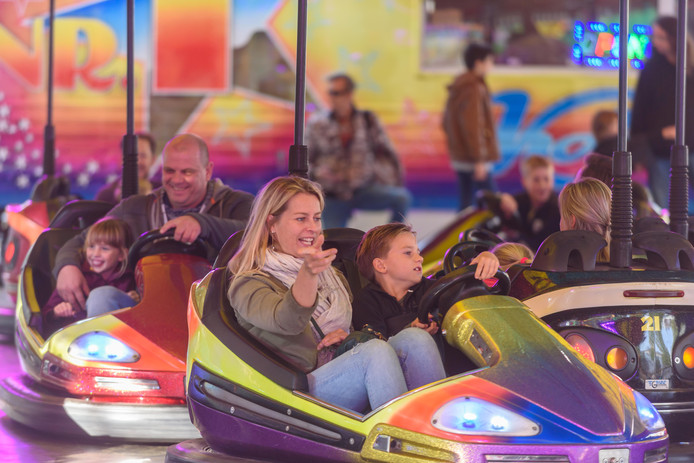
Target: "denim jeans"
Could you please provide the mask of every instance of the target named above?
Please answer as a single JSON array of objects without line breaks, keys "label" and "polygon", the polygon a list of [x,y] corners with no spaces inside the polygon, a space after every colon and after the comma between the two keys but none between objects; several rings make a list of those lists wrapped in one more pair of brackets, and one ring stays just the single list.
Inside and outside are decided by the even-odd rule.
[{"label": "denim jeans", "polygon": [[359,412],[365,411],[369,406],[374,409],[407,391],[444,378],[445,374],[439,352],[431,335],[419,328],[408,328],[391,337],[387,342],[375,339],[361,344],[308,374],[309,390],[316,397],[339,406]]},{"label": "denim jeans", "polygon": [[474,180],[474,173],[472,172],[457,171],[459,189],[460,199],[460,211],[474,204],[476,199],[476,193],[481,190],[487,190],[496,191],[496,184],[490,172],[488,174],[485,180],[481,181]]},{"label": "denim jeans", "polygon": [[85,304],[86,306],[87,317],[91,317],[104,314],[108,312],[127,307],[131,307],[136,304],[133,298],[123,291],[112,286],[101,286],[91,290]]},{"label": "denim jeans", "polygon": [[334,197],[326,196],[325,201],[325,207],[322,215],[324,228],[345,227],[354,209],[369,210],[380,210],[387,209],[392,211],[390,222],[403,222],[412,201],[412,195],[405,187],[391,186],[377,184],[373,184],[357,189],[351,199],[345,200]]}]

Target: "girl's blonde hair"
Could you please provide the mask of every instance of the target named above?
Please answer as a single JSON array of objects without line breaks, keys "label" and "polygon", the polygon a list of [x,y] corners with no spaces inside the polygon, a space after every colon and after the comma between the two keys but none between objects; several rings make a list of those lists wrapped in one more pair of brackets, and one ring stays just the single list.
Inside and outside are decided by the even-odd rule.
[{"label": "girl's blonde hair", "polygon": [[105,244],[121,250],[124,255],[118,274],[121,275],[125,270],[127,266],[127,262],[128,250],[131,246],[133,242],[133,234],[131,228],[123,219],[107,216],[100,219],[89,227],[84,244],[83,252],[86,253],[87,247],[96,244]]},{"label": "girl's blonde hair", "polygon": [[512,265],[520,262],[524,259],[531,261],[534,259],[534,252],[528,247],[520,243],[504,242],[496,245],[491,251],[498,259],[500,268],[505,269]]},{"label": "girl's blonde hair", "polygon": [[[611,189],[601,181],[593,178],[584,178],[572,183],[568,183],[559,194],[559,206],[561,219],[566,226],[576,230],[585,230],[597,232],[607,241],[607,246],[600,251],[597,257],[599,262],[609,262],[609,254],[611,222]],[[572,226],[572,218],[576,219]]]},{"label": "girl's blonde hair", "polygon": [[276,177],[270,181],[258,192],[253,203],[248,224],[247,225],[239,249],[229,262],[228,267],[233,274],[259,270],[264,266],[266,250],[271,243],[269,216],[273,216],[275,221],[286,209],[288,201],[299,193],[305,193],[313,195],[319,200],[321,211],[325,205],[320,185],[305,178],[293,176]]}]

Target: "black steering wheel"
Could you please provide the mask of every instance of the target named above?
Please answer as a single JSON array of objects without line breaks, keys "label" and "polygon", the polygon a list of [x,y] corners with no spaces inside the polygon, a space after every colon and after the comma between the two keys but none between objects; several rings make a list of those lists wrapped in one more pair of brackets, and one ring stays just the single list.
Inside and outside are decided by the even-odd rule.
[{"label": "black steering wheel", "polygon": [[128,256],[128,264],[133,266],[142,258],[151,255],[167,253],[184,254],[199,256],[208,260],[216,254],[211,245],[199,237],[191,243],[185,243],[174,239],[174,230],[172,229],[162,234],[157,230],[152,230],[143,234],[134,242],[129,251]]},{"label": "black steering wheel", "polygon": [[492,246],[492,244],[488,242],[466,241],[457,243],[447,250],[443,260],[443,267],[444,275],[449,273],[458,268],[469,265],[470,261],[481,252],[488,251]]},{"label": "black steering wheel", "polygon": [[[465,267],[458,268],[437,280],[435,284],[425,293],[420,302],[418,314],[418,318],[421,323],[429,324],[428,314],[434,314],[438,311],[443,316],[454,303],[463,299],[476,296],[493,294],[498,295],[507,295],[510,288],[510,280],[507,274],[498,269],[493,278],[497,279],[497,283],[490,289],[484,282],[475,278],[476,264]],[[446,309],[438,310],[442,307]]]},{"label": "black steering wheel", "polygon": [[489,243],[491,245],[490,247],[503,242],[503,241],[498,235],[491,231],[487,229],[481,228],[470,228],[461,233],[459,239],[460,241],[479,242]]}]

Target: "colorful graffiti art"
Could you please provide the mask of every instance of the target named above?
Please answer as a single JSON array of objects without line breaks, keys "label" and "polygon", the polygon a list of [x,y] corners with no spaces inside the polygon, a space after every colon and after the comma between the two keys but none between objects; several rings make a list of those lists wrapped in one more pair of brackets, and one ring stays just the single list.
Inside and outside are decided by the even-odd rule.
[{"label": "colorful graffiti art", "polygon": [[[253,192],[268,179],[286,172],[286,156],[293,139],[296,44],[296,0],[143,0],[135,3],[135,129],[152,131],[160,146],[176,132],[195,131],[208,141],[216,174],[232,186]],[[455,177],[450,167],[440,121],[448,84],[461,69],[433,70],[420,68],[423,4],[418,0],[381,0],[366,2],[309,1],[307,80],[307,113],[327,107],[325,78],[336,70],[351,73],[359,84],[355,98],[360,107],[372,109],[380,116],[407,169],[406,184],[415,194],[417,207],[456,207]],[[73,190],[90,199],[102,183],[118,174],[121,164],[120,140],[125,132],[126,18],[125,1],[57,0],[55,35],[54,119],[57,151],[56,170],[71,177]],[[488,78],[494,96],[503,158],[494,171],[504,189],[518,189],[517,160],[527,154],[551,155],[557,164],[558,184],[567,181],[577,170],[581,156],[591,150],[590,119],[597,109],[616,107],[617,72],[567,66],[558,68],[523,68],[497,67]],[[46,118],[47,46],[47,3],[30,0],[0,1],[0,148],[0,195],[13,203],[25,200],[41,172],[42,136]]]}]

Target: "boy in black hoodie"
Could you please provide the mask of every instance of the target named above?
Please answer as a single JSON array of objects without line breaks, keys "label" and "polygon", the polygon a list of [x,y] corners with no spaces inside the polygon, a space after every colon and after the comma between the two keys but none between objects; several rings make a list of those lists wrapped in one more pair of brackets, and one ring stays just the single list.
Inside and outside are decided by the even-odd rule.
[{"label": "boy in black hoodie", "polygon": [[[411,326],[422,328],[434,336],[439,330],[438,322],[432,320],[427,324],[419,323],[417,316],[420,302],[424,294],[436,281],[422,277],[422,259],[416,241],[415,233],[409,225],[398,223],[391,223],[372,228],[363,237],[357,249],[356,260],[359,271],[371,282],[357,294],[353,303],[353,326],[357,331],[367,324],[386,337],[393,336],[403,329]],[[498,258],[489,252],[483,252],[472,260],[471,264],[478,264],[475,276],[478,280],[490,278],[496,273],[499,266]]]}]

